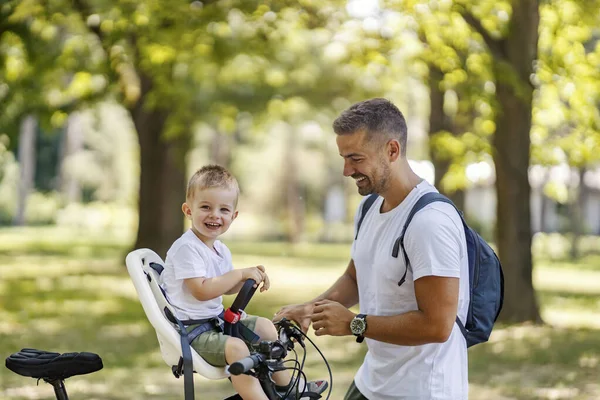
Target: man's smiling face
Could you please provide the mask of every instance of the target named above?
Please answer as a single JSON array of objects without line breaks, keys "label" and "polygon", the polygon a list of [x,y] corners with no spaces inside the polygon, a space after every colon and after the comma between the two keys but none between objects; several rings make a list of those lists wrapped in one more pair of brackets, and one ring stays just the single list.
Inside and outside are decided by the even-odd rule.
[{"label": "man's smiling face", "polygon": [[366,131],[361,131],[350,134],[337,135],[336,142],[338,147],[339,153],[344,159],[344,165],[343,172],[344,176],[351,177],[355,180],[359,193],[364,196],[373,193],[381,194],[387,187],[390,178],[391,170],[391,166],[389,160],[385,157],[386,145],[379,144],[368,140],[368,136]]}]

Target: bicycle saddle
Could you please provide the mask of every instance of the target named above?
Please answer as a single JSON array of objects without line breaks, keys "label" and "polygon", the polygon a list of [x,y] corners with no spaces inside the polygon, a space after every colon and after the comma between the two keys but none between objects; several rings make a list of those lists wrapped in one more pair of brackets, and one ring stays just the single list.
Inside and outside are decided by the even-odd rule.
[{"label": "bicycle saddle", "polygon": [[26,348],[9,356],[6,360],[6,367],[12,371],[23,376],[51,381],[56,380],[63,380],[76,375],[81,375],[91,373],[99,370],[103,368],[102,360],[97,354],[86,352],[74,353],[58,353]]}]

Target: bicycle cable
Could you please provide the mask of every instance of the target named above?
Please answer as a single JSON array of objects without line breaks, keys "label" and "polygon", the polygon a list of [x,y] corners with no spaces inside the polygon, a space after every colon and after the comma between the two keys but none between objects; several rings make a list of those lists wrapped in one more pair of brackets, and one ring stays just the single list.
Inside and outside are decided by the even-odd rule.
[{"label": "bicycle cable", "polygon": [[299,329],[297,328],[298,332],[305,338],[310,342],[320,355],[322,358],[328,370],[330,381],[330,385],[328,394],[325,400],[327,400],[330,398],[332,389],[333,387],[333,381],[332,372],[330,366],[322,352],[320,350],[312,340],[303,332]]}]

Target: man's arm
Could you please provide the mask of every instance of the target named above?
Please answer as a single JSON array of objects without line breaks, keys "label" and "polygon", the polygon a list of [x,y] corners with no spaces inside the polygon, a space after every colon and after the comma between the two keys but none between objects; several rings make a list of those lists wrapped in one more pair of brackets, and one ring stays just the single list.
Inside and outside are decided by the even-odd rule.
[{"label": "man's arm", "polygon": [[[418,305],[417,310],[393,316],[380,316],[366,315],[367,328],[363,336],[379,341],[398,345],[413,346],[431,343],[441,343],[447,340],[452,330],[457,311],[459,287],[459,279],[434,276],[426,276],[415,281],[415,293]],[[326,335],[340,336],[351,335],[350,322],[356,315],[346,308],[335,302],[324,300],[317,303],[314,308],[312,317],[313,327],[317,336]]]},{"label": "man's arm", "polygon": [[302,330],[306,332],[310,325],[315,303],[324,300],[333,301],[341,304],[346,309],[353,306],[358,303],[358,288],[356,278],[356,271],[354,261],[350,260],[347,268],[340,278],[326,291],[312,300],[305,303],[286,306],[279,310],[273,318],[274,322],[284,318],[294,321],[299,324]]},{"label": "man's arm", "polygon": [[[450,218],[444,209],[430,209],[417,214],[409,227],[405,240],[405,248],[410,259],[414,278],[415,299],[417,304],[416,310],[393,316],[380,316],[366,315],[367,327],[365,336],[379,341],[401,345],[420,345],[428,343],[437,343],[446,341],[451,333],[457,313],[459,293],[459,281],[461,261],[464,256],[464,238],[461,234],[462,225]],[[334,303],[325,301],[316,304],[312,321],[317,335],[351,335],[349,324],[355,314]]]},{"label": "man's arm", "polygon": [[457,313],[459,289],[459,279],[435,276],[425,276],[415,281],[414,286],[418,306],[418,310],[412,311],[395,316],[367,316],[367,329],[365,333],[366,337],[383,342],[407,346],[413,346],[431,343],[442,343],[448,340],[453,328]]},{"label": "man's arm", "polygon": [[337,302],[349,308],[357,304],[359,300],[358,295],[358,287],[356,277],[356,268],[353,260],[351,259],[345,271],[339,279],[325,292],[309,302],[309,304],[313,304],[318,301],[323,300],[329,300]]}]

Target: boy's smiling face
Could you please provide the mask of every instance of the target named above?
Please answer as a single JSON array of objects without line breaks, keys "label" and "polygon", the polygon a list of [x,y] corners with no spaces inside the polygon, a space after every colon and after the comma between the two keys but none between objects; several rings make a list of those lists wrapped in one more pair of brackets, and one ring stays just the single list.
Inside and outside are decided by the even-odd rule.
[{"label": "boy's smiling face", "polygon": [[192,198],[187,199],[182,206],[182,210],[187,218],[191,219],[193,232],[210,247],[218,237],[227,231],[232,222],[237,216],[236,206],[238,193],[236,189],[225,187],[212,187],[214,188],[196,189]]}]

